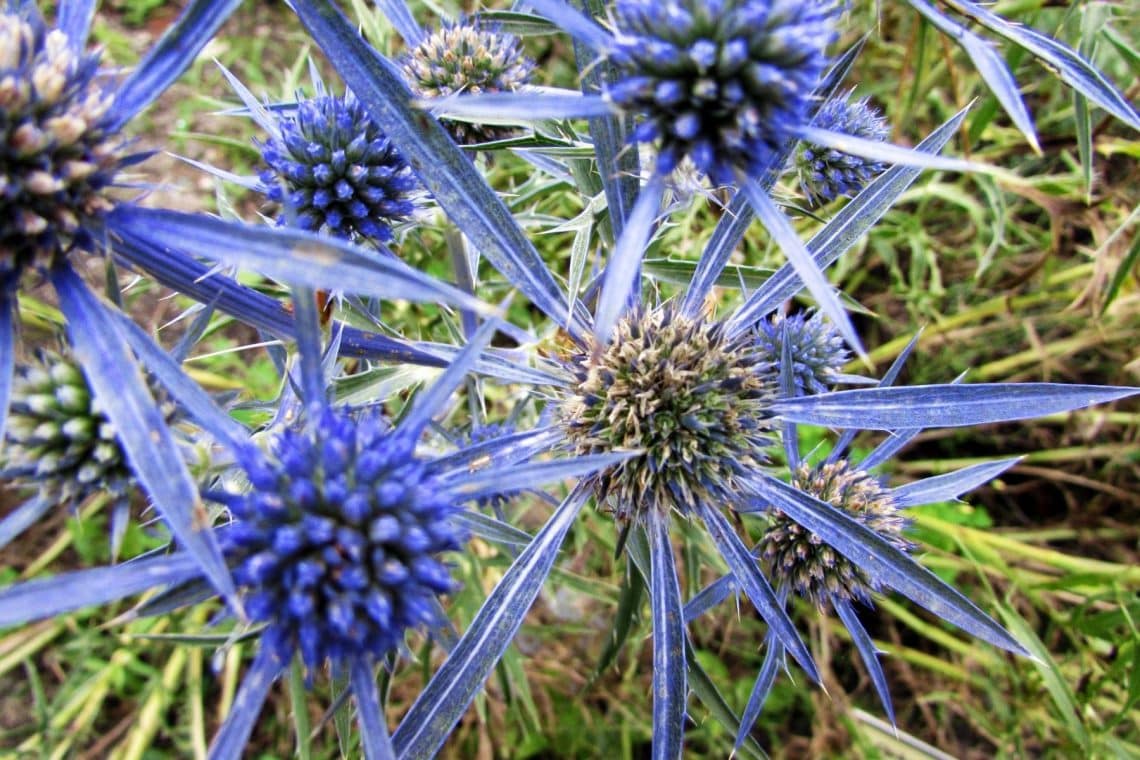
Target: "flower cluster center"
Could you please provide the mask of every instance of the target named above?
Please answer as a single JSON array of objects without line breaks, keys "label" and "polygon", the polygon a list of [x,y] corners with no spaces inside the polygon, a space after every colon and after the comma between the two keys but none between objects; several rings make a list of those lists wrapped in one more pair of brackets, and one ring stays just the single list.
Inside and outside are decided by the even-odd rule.
[{"label": "flower cluster center", "polygon": [[611,342],[577,358],[572,367],[578,377],[573,394],[561,407],[561,417],[568,439],[579,455],[637,449],[641,453],[594,476],[599,503],[610,503],[618,520],[631,519],[647,509],[689,511],[699,501],[722,504],[736,491],[737,481],[762,463],[770,425],[767,407],[774,387],[769,365],[758,360],[748,337],[730,338],[720,323],[681,316],[671,303],[649,312],[636,309],[619,321]]}]

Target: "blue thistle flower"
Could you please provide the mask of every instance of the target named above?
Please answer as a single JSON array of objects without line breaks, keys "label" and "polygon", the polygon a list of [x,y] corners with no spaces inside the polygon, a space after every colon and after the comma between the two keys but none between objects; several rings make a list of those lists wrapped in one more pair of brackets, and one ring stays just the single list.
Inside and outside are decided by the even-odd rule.
[{"label": "blue thistle flower", "polygon": [[[31,498],[0,521],[0,549],[53,507],[68,503],[77,505],[95,493],[105,493],[112,501],[112,555],[117,555],[129,512],[129,496],[137,482],[113,422],[107,417],[75,360],[47,350],[37,350],[35,360],[17,367],[5,443],[0,450],[0,473],[14,487],[35,492]],[[148,375],[147,386],[158,401],[166,422],[173,422],[176,410],[154,378]]]},{"label": "blue thistle flower", "polygon": [[802,312],[789,316],[778,316],[758,322],[755,334],[756,348],[765,361],[775,365],[782,361],[785,339],[789,344],[788,350],[792,363],[791,370],[795,386],[802,391],[821,393],[847,378],[841,371],[851,356],[837,330],[818,311],[806,316]]},{"label": "blue thistle flower", "polygon": [[[779,510],[775,508],[769,518],[770,522],[760,541],[758,550],[779,590],[793,592],[822,608],[833,600],[842,601],[855,600],[870,604],[871,593],[879,591],[881,582]],[[814,468],[804,462],[794,470],[791,483],[795,488],[840,510],[902,551],[909,551],[913,545],[901,535],[908,523],[895,503],[891,493],[877,478],[853,466],[846,459],[826,463]]]},{"label": "blue thistle flower", "polygon": [[275,114],[266,126],[272,134],[260,147],[268,168],[260,173],[261,189],[271,200],[286,206],[277,222],[348,239],[360,238],[382,243],[392,239],[391,226],[411,216],[415,209],[411,195],[418,185],[407,163],[350,91],[339,97],[323,93],[323,87],[316,98],[299,100],[295,112]]},{"label": "blue thistle flower", "polygon": [[659,141],[658,172],[670,173],[686,155],[717,183],[733,183],[739,170],[755,178],[772,168],[796,130],[808,121],[812,94],[828,64],[827,47],[835,40],[835,8],[830,2],[801,3],[790,0],[719,0],[713,3],[694,0],[618,0],[614,6],[615,40],[607,55],[625,76],[608,87],[607,96],[620,107],[645,116],[635,134],[639,141]]},{"label": "blue thistle flower", "polygon": [[747,335],[730,335],[721,323],[678,313],[677,305],[670,302],[653,309],[636,306],[619,321],[612,341],[592,347],[568,359],[568,367],[576,378],[558,413],[569,445],[576,454],[585,455],[625,449],[642,453],[590,478],[599,502],[609,505],[619,522],[642,517],[648,510],[688,514],[698,502],[723,502],[765,460],[764,449],[773,442],[771,417],[767,407],[777,391],[773,367],[755,348]]},{"label": "blue thistle flower", "polygon": [[[425,35],[400,61],[404,75],[413,94],[421,98],[439,98],[461,93],[474,94],[515,92],[528,83],[536,65],[524,53],[517,37],[473,20],[461,20],[454,22],[446,22],[433,32]],[[516,132],[510,128],[444,119],[442,124],[460,145],[472,145],[508,138]]]},{"label": "blue thistle flower", "polygon": [[[855,436],[845,433],[823,461],[814,466],[802,461],[797,440],[786,441],[792,471],[790,485],[767,490],[764,497],[755,500],[742,511],[765,514],[768,524],[753,552],[777,584],[781,599],[795,593],[823,612],[833,610],[847,628],[890,721],[895,721],[888,685],[873,642],[858,618],[855,603],[872,606],[872,595],[893,587],[925,606],[930,606],[930,592],[907,587],[916,576],[885,575],[857,554],[859,545],[864,552],[887,550],[901,558],[916,548],[903,534],[910,523],[905,510],[920,505],[958,499],[963,494],[994,479],[1018,462],[1019,458],[984,462],[893,488],[870,471],[882,465],[921,433],[921,427],[896,431],[857,463],[846,450]],[[784,659],[784,645],[771,633],[765,640],[767,651],[737,732],[736,748],[744,742],[761,711]],[[694,595],[685,607],[684,618],[690,623],[730,596],[740,586],[732,576],[724,576]],[[836,510],[860,537],[855,548],[849,545],[850,537],[841,537],[835,522],[820,516],[823,507]],[[904,352],[883,382],[884,389],[908,354]],[[809,515],[801,509],[810,504],[815,514]]]},{"label": "blue thistle flower", "polygon": [[[510,423],[488,423],[484,422],[472,425],[465,438],[466,444],[473,447],[498,442],[518,432],[514,424]],[[475,500],[479,507],[490,508],[497,519],[503,522],[507,522],[504,508],[511,499],[518,495],[522,491],[498,492]]]},{"label": "blue thistle flower", "polygon": [[[854,195],[887,167],[883,161],[871,160],[834,149],[801,144],[797,150],[794,161],[800,185],[809,202],[814,206],[820,206],[838,197]],[[833,132],[885,143],[889,135],[889,129],[885,119],[877,109],[870,105],[868,97],[853,101],[849,92],[827,101],[817,112],[812,122],[814,126]]]},{"label": "blue thistle flower", "polygon": [[14,287],[27,267],[48,267],[75,246],[90,247],[92,240],[84,223],[112,207],[103,190],[115,184],[121,167],[137,157],[127,155],[114,124],[111,109],[114,93],[105,90],[99,75],[100,53],[78,50],[62,29],[48,29],[38,17],[7,10],[0,12],[0,168],[0,287]]},{"label": "blue thistle flower", "polygon": [[224,499],[235,520],[220,536],[251,619],[268,624],[261,640],[284,663],[297,651],[311,671],[329,660],[340,664],[359,657],[380,658],[398,645],[407,629],[436,622],[434,598],[456,588],[440,555],[460,548],[466,536],[453,520],[461,510],[457,496],[441,487],[415,453],[414,438],[391,429],[381,415],[365,413],[355,418],[342,411],[326,410],[303,431],[286,430],[276,437],[267,456],[257,449],[248,449],[238,457],[252,487],[246,494]]}]

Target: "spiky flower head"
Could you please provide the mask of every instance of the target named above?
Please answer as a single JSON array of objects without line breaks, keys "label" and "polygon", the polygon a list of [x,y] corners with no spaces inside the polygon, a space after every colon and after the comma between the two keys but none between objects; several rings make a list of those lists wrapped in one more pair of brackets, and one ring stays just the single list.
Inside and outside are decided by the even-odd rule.
[{"label": "spiky flower head", "polygon": [[298,651],[310,671],[328,660],[343,663],[355,657],[381,656],[400,644],[407,628],[435,621],[433,597],[454,590],[449,570],[436,555],[459,548],[465,536],[450,520],[460,508],[436,485],[410,436],[391,430],[381,416],[367,413],[355,418],[344,410],[326,410],[304,430],[285,430],[272,441],[268,455],[253,447],[240,457],[251,486],[246,494],[226,500],[235,519],[222,533],[222,549],[235,564],[232,577],[244,589],[246,610],[253,619],[267,624],[262,640],[285,663]]},{"label": "spiky flower head", "polygon": [[822,393],[834,385],[843,367],[850,359],[850,354],[842,337],[836,328],[816,311],[809,316],[799,313],[789,316],[778,315],[768,320],[760,321],[756,331],[756,347],[766,361],[777,364],[782,361],[785,336],[790,346],[793,379],[799,390]]},{"label": "spiky flower head", "polygon": [[384,242],[392,238],[391,225],[407,218],[416,210],[410,195],[417,185],[409,165],[351,92],[341,96],[322,94],[312,99],[300,99],[295,114],[280,117],[275,134],[261,146],[263,159],[269,167],[259,174],[267,196],[286,207],[278,221],[313,231],[322,231],[341,238]]},{"label": "spiky flower head", "polygon": [[[832,599],[870,602],[870,593],[879,590],[879,580],[868,574],[829,545],[778,510],[773,510],[769,528],[760,541],[760,556],[768,564],[771,574],[781,587],[789,589],[823,609]],[[898,549],[908,552],[913,546],[901,533],[908,523],[897,507],[890,491],[873,476],[852,466],[847,460],[839,460],[813,468],[805,463],[793,472],[792,484],[802,491],[830,504],[879,534]]]},{"label": "spiky flower head", "polygon": [[636,518],[649,509],[688,513],[698,501],[722,505],[741,479],[761,463],[771,425],[767,408],[774,388],[770,367],[759,358],[747,336],[729,337],[721,323],[682,316],[671,302],[649,311],[638,306],[619,320],[610,343],[587,350],[571,364],[576,376],[575,390],[559,411],[569,441],[579,455],[638,449],[642,453],[593,476],[599,503],[609,502],[620,521]]},{"label": "spiky flower head", "polygon": [[[72,359],[45,350],[38,353],[36,360],[18,367],[13,389],[5,446],[0,457],[5,475],[20,483],[36,487],[53,502],[79,501],[96,491],[105,491],[117,497],[125,496],[132,481],[132,474],[112,424],[100,409],[78,364]],[[172,417],[174,407],[167,405],[167,411]]]},{"label": "spiky flower head", "polygon": [[[800,185],[809,202],[814,206],[820,206],[838,197],[854,195],[887,167],[884,163],[841,152],[833,149],[813,146],[805,143],[798,148],[795,159]],[[885,142],[889,135],[889,128],[883,115],[865,98],[852,101],[850,91],[826,102],[819,110],[813,120],[813,126],[874,141]]]},{"label": "spiky flower head", "polygon": [[119,166],[127,159],[120,155],[122,144],[108,128],[107,114],[114,98],[101,87],[98,75],[100,54],[75,52],[63,31],[46,29],[41,21],[10,10],[0,12],[0,284],[14,284],[27,266],[48,266],[76,243],[85,244],[83,220],[110,209],[110,201],[101,193],[114,182]]},{"label": "spiky flower head", "polygon": [[625,76],[608,90],[608,96],[620,107],[645,116],[635,135],[639,141],[660,141],[659,172],[671,172],[684,156],[690,156],[698,168],[719,183],[733,183],[737,169],[755,177],[771,169],[797,128],[807,124],[811,96],[828,62],[827,49],[835,37],[833,3],[790,0],[617,0],[615,7],[616,39],[609,56]]},{"label": "spiky flower head", "polygon": [[[463,20],[445,24],[427,36],[403,58],[402,65],[405,77],[413,93],[420,98],[438,98],[461,93],[472,94],[513,92],[529,82],[536,64],[523,53],[519,40],[514,36],[473,21]],[[444,125],[458,143],[471,145],[506,138],[514,133],[510,128],[445,120]]]}]

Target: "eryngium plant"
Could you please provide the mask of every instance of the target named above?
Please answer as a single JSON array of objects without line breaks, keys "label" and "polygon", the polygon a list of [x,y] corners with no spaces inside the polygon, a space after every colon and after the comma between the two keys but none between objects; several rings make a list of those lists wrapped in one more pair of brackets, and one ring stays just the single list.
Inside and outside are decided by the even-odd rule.
[{"label": "eryngium plant", "polygon": [[[493,334],[493,321],[479,333],[432,386],[420,394],[395,428],[375,408],[355,410],[314,402],[299,427],[274,432],[264,452],[250,443],[231,441],[237,473],[227,481],[245,483],[243,491],[208,491],[205,496],[228,507],[231,521],[205,529],[218,539],[238,587],[239,630],[252,622],[260,645],[253,663],[244,676],[233,704],[209,751],[214,760],[240,757],[271,686],[296,659],[312,677],[327,666],[335,675],[347,677],[356,703],[364,753],[369,759],[394,756],[377,686],[376,668],[397,654],[409,628],[439,629],[446,624],[438,598],[456,587],[444,554],[460,548],[469,528],[492,540],[527,535],[487,518],[472,519],[461,504],[543,484],[614,462],[626,455],[585,458],[579,462],[525,463],[546,445],[541,436],[510,436],[508,440],[437,454],[418,451],[430,419],[442,410]],[[203,570],[188,552],[180,551],[114,566],[76,572],[11,586],[0,592],[0,628],[165,587],[172,591],[150,600],[137,614],[160,614],[201,598],[182,593],[186,586],[203,580]],[[320,356],[303,353],[302,388],[313,389]],[[478,471],[471,463],[488,457],[506,462]]]},{"label": "eryngium plant", "polygon": [[130,328],[83,281],[72,264],[73,258],[102,253],[107,238],[106,219],[115,209],[130,205],[115,188],[124,184],[124,171],[144,158],[124,135],[123,128],[181,74],[237,4],[237,0],[195,0],[130,74],[116,85],[117,73],[101,68],[101,53],[86,50],[93,4],[82,0],[65,0],[57,5],[57,24],[49,25],[34,2],[7,1],[0,4],[0,441],[4,437],[13,383],[17,295],[21,286],[38,276],[50,281],[58,296],[72,354],[85,375],[97,404],[115,429],[126,461],[176,539],[200,561],[209,580],[223,593],[232,594],[232,584],[213,537],[194,528],[194,514],[201,504],[174,440],[127,344]]},{"label": "eryngium plant", "polygon": [[[640,263],[653,230],[664,182],[659,174],[632,196],[605,188],[618,239],[606,259],[606,269],[589,295],[558,292],[557,282],[506,210],[434,122],[413,111],[408,91],[331,3],[316,0],[295,0],[292,6],[352,88],[397,143],[443,208],[505,277],[557,323],[572,346],[556,345],[548,350],[553,401],[562,408],[619,403],[591,386],[580,393],[581,368],[599,366],[629,314],[650,314],[666,305],[642,291]],[[771,452],[758,449],[753,458],[759,462],[721,502],[702,501],[698,493],[686,509],[706,526],[716,548],[780,643],[813,678],[816,667],[771,585],[723,511],[745,512],[773,506],[822,537],[850,562],[975,636],[1019,654],[1026,649],[984,613],[890,542],[879,541],[866,527],[837,508],[787,485],[779,468],[762,462]],[[944,385],[840,391],[798,396],[789,359],[781,356],[766,411],[773,437],[788,447],[795,424],[888,430],[967,425],[1022,418],[1131,395],[1137,390],[1055,385]],[[593,497],[604,503],[611,494],[599,490],[623,464],[615,461],[584,478],[517,558],[392,738],[396,751],[404,757],[434,756],[521,625],[525,610],[537,595],[578,512]],[[677,757],[681,751],[687,696],[681,600],[670,537],[671,504],[646,503],[609,505],[617,515],[630,515],[626,552],[649,582],[654,642],[654,756]],[[834,305],[834,294],[819,272],[879,218],[918,173],[897,164],[871,183],[805,246],[755,178],[738,173],[744,196],[784,249],[818,300]],[[722,325],[729,338],[747,333],[802,287],[792,269],[782,269],[738,307],[720,316],[704,313],[704,302],[744,229],[737,214],[726,214],[676,306],[679,316]],[[610,100],[573,93],[544,99],[505,95],[447,99],[437,112],[473,115],[492,106],[539,116],[580,115],[609,120]],[[614,36],[555,0],[531,1],[600,55],[609,52]],[[921,156],[891,154],[921,166],[945,166],[932,158],[962,121],[960,113],[917,148]],[[612,453],[664,462],[673,437],[655,438],[652,430],[634,438],[642,445],[630,453],[623,445]],[[678,470],[643,468],[649,493],[684,494]],[[534,434],[573,452],[570,416]],[[804,125],[798,136],[847,146],[864,143]],[[615,154],[597,145],[602,182],[612,181]],[[681,380],[670,391],[703,392],[696,380]],[[631,376],[640,373],[639,354],[618,367]],[[668,400],[647,389],[646,405],[663,408]],[[824,307],[829,317],[843,321],[842,309]],[[676,436],[690,436],[690,429],[678,423]],[[662,362],[663,352],[644,357]]]},{"label": "eryngium plant", "polygon": [[670,173],[686,155],[717,183],[732,183],[740,169],[750,176],[760,176],[776,162],[784,146],[808,120],[811,97],[829,63],[828,49],[835,39],[835,7],[827,2],[803,3],[792,0],[719,0],[710,3],[697,0],[617,0],[614,7],[615,32],[613,45],[605,52],[622,77],[607,89],[608,98],[623,109],[644,115],[635,133],[637,140],[659,142],[658,172]]},{"label": "eryngium plant", "polygon": [[786,356],[790,358],[792,378],[797,390],[801,392],[823,392],[836,385],[847,383],[864,383],[866,378],[845,374],[842,369],[852,357],[836,329],[818,311],[807,315],[799,313],[790,316],[778,315],[759,321],[754,333],[756,349],[764,360],[774,366]]}]

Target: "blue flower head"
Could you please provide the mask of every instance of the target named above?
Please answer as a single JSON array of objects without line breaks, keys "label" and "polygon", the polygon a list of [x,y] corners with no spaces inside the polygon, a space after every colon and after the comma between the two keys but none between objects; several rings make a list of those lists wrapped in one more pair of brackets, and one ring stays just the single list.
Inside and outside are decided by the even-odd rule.
[{"label": "blue flower head", "polygon": [[100,53],[79,51],[61,29],[47,29],[40,18],[11,10],[0,11],[0,284],[15,286],[25,268],[31,265],[46,267],[77,244],[89,245],[83,222],[110,209],[111,203],[102,192],[113,183],[126,157],[110,118],[113,95],[103,89],[99,76]]},{"label": "blue flower head", "polygon": [[[853,196],[887,167],[885,163],[856,156],[833,149],[802,144],[795,155],[795,166],[803,192],[812,206],[820,206],[840,196]],[[889,128],[883,115],[864,98],[853,101],[849,92],[826,102],[818,111],[813,121],[813,126],[833,132],[884,143],[889,135]]]},{"label": "blue flower head", "polygon": [[465,534],[451,522],[460,509],[454,496],[437,487],[424,462],[416,457],[414,436],[389,429],[381,416],[367,413],[355,418],[344,411],[328,409],[305,431],[285,430],[274,440],[267,455],[250,448],[239,458],[252,486],[246,494],[225,499],[235,520],[222,535],[223,550],[234,566],[233,577],[244,593],[247,612],[254,620],[267,623],[262,643],[284,663],[297,651],[311,671],[330,659],[335,663],[382,657],[402,642],[406,629],[435,621],[433,598],[456,587],[438,554],[460,548]]},{"label": "blue flower head", "polygon": [[[881,580],[842,555],[813,533],[775,509],[770,517],[770,524],[760,541],[759,551],[779,589],[792,591],[822,608],[833,600],[855,600],[869,604],[872,592],[880,591]],[[908,522],[895,504],[892,493],[875,477],[840,459],[814,468],[804,462],[793,471],[792,484],[801,491],[840,510],[902,551],[909,551],[913,545],[901,535]]]},{"label": "blue flower head", "polygon": [[783,344],[786,339],[790,344],[789,350],[792,361],[791,370],[795,386],[801,390],[819,393],[825,392],[839,380],[842,368],[850,359],[850,353],[838,331],[818,311],[809,316],[799,313],[788,317],[778,316],[759,322],[755,336],[757,349],[767,361],[776,364],[782,360]]},{"label": "blue flower head", "polygon": [[[535,68],[534,62],[525,55],[518,38],[495,28],[472,21],[446,23],[423,39],[403,57],[401,64],[407,83],[416,96],[422,98],[439,98],[457,94],[510,93],[527,84]],[[512,129],[491,125],[482,125],[445,119],[444,124],[457,143],[469,145],[503,139],[515,133]]]},{"label": "blue flower head", "polygon": [[618,0],[615,6],[616,35],[609,56],[626,77],[610,87],[607,95],[619,106],[646,116],[635,135],[639,141],[660,141],[658,171],[669,173],[684,156],[690,156],[699,169],[719,183],[732,183],[738,170],[755,177],[770,169],[797,128],[807,124],[811,97],[829,61],[826,50],[835,38],[833,5],[828,2],[799,2],[795,0]]},{"label": "blue flower head", "polygon": [[577,381],[560,408],[566,439],[578,456],[621,450],[637,450],[643,452],[592,476],[599,503],[608,503],[619,521],[642,517],[651,507],[667,515],[674,509],[686,515],[697,503],[724,503],[764,460],[763,448],[772,443],[769,404],[776,391],[774,373],[746,335],[731,337],[722,323],[681,314],[671,301],[655,308],[636,307],[618,321],[613,341],[583,352],[568,364]]},{"label": "blue flower head", "polygon": [[[19,484],[34,485],[51,504],[82,500],[97,490],[120,498],[125,497],[133,477],[113,424],[100,408],[79,366],[73,359],[47,351],[39,351],[35,361],[18,366],[2,457],[3,474]],[[161,390],[150,382],[152,393],[161,396]],[[172,405],[164,405],[169,418],[174,411]]]},{"label": "blue flower head", "polygon": [[274,125],[276,133],[260,146],[268,168],[261,172],[260,180],[269,199],[288,207],[277,221],[288,222],[306,230],[323,231],[344,239],[361,238],[382,243],[392,238],[391,225],[407,218],[415,211],[410,195],[418,186],[408,164],[351,93],[347,91],[342,97],[322,93],[311,99],[301,99],[294,114],[280,115]]}]

